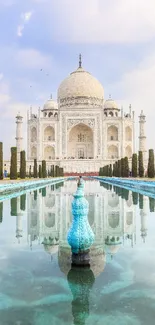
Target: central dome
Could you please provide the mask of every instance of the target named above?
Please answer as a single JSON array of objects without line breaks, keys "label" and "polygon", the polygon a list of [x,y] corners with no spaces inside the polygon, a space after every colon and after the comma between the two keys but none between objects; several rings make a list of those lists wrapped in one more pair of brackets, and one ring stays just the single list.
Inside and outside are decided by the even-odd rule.
[{"label": "central dome", "polygon": [[71,105],[78,106],[90,105],[95,106],[102,106],[104,97],[104,90],[102,86],[99,81],[88,72],[83,69],[81,65],[81,57],[80,57],[78,69],[70,74],[60,85],[58,91],[58,102],[60,106],[60,107],[67,106],[73,106]]}]

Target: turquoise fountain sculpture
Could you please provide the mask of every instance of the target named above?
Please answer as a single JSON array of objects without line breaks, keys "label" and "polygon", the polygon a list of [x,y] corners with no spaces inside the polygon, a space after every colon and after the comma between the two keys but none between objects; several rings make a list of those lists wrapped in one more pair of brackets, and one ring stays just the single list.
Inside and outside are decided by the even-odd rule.
[{"label": "turquoise fountain sculpture", "polygon": [[89,250],[94,241],[94,234],[90,226],[88,219],[89,204],[87,200],[85,199],[84,194],[84,182],[80,180],[79,184],[78,185],[76,193],[74,194],[74,198],[72,202],[72,209],[73,221],[70,229],[68,233],[68,242],[71,247],[72,255],[72,264],[75,265],[89,265],[90,260],[89,255]]}]

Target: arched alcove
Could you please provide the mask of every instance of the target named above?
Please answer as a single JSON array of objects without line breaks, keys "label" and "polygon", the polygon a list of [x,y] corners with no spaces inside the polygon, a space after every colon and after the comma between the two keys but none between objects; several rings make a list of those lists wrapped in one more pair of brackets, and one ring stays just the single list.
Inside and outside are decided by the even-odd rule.
[{"label": "arched alcove", "polygon": [[54,147],[50,146],[48,146],[44,148],[44,159],[47,160],[55,159],[55,151]]},{"label": "arched alcove", "polygon": [[118,128],[116,126],[112,125],[113,126],[108,127],[107,134],[108,141],[118,141]]},{"label": "arched alcove", "polygon": [[37,140],[37,131],[36,127],[32,127],[31,132],[31,142],[36,142]]},{"label": "arched alcove", "polygon": [[31,211],[30,215],[31,217],[31,223],[30,224],[31,228],[33,228],[37,226],[37,215],[38,217],[37,211]]},{"label": "arched alcove", "polygon": [[37,157],[37,149],[34,145],[31,149],[31,157],[32,159],[36,159]]},{"label": "arched alcove", "polygon": [[108,196],[108,205],[112,208],[114,208],[118,206],[119,202],[119,198],[117,194],[113,193],[110,192]]},{"label": "arched alcove", "polygon": [[125,137],[126,141],[132,141],[132,130],[128,125],[125,129]]},{"label": "arched alcove", "polygon": [[112,212],[108,214],[108,219],[109,227],[113,228],[114,229],[118,227],[119,225],[120,218],[119,213],[120,212]]},{"label": "arched alcove", "polygon": [[45,206],[48,208],[53,208],[55,204],[55,195],[50,195],[50,197],[46,197],[45,200]]},{"label": "arched alcove", "polygon": [[94,148],[93,141],[93,132],[91,128],[84,124],[80,123],[72,128],[69,133],[68,138],[68,157],[70,158],[85,159],[89,158],[93,158],[93,152]]},{"label": "arched alcove", "polygon": [[133,212],[131,211],[127,212],[126,213],[126,224],[129,226],[133,224]]},{"label": "arched alcove", "polygon": [[113,159],[118,158],[118,147],[114,145],[112,145],[108,147],[108,157],[109,159]]},{"label": "arched alcove", "polygon": [[44,140],[47,141],[55,141],[55,132],[53,127],[49,126],[45,128],[44,133]]},{"label": "arched alcove", "polygon": [[127,146],[125,150],[125,156],[129,158],[133,157],[132,156],[132,150],[130,146]]},{"label": "arched alcove", "polygon": [[55,214],[50,212],[46,212],[45,215],[45,226],[49,228],[51,228],[55,226]]}]

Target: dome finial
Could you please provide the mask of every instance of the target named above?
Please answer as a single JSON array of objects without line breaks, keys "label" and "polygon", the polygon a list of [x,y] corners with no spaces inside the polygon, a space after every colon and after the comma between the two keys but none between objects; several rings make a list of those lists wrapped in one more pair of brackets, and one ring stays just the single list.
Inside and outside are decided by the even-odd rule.
[{"label": "dome finial", "polygon": [[51,92],[50,99],[52,99],[52,94]]},{"label": "dome finial", "polygon": [[79,55],[79,68],[83,67],[82,66],[82,58],[80,53]]},{"label": "dome finial", "polygon": [[111,99],[111,94],[109,94],[109,99]]}]

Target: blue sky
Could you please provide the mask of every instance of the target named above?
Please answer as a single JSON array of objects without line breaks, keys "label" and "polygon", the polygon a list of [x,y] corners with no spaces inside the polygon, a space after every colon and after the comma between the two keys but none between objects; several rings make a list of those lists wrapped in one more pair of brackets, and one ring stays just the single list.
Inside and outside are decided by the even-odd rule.
[{"label": "blue sky", "polygon": [[0,0],[0,111],[1,115],[0,124],[0,141],[3,141],[5,158],[9,158],[9,151],[11,146],[15,145],[15,117],[19,110],[24,115],[24,135],[26,140],[26,118],[27,111],[32,104],[34,111],[48,99],[52,92],[56,100],[57,89],[62,80],[72,71],[78,67],[78,54],[82,53],[84,67],[102,82],[105,92],[105,99],[111,94],[114,99],[127,110],[130,102],[136,113],[136,130],[138,130],[138,122],[137,118],[142,108],[147,116],[146,130],[148,147],[154,148],[155,93],[155,22],[154,16],[155,8],[155,0],[107,0],[29,0],[25,1],[17,0]]}]

